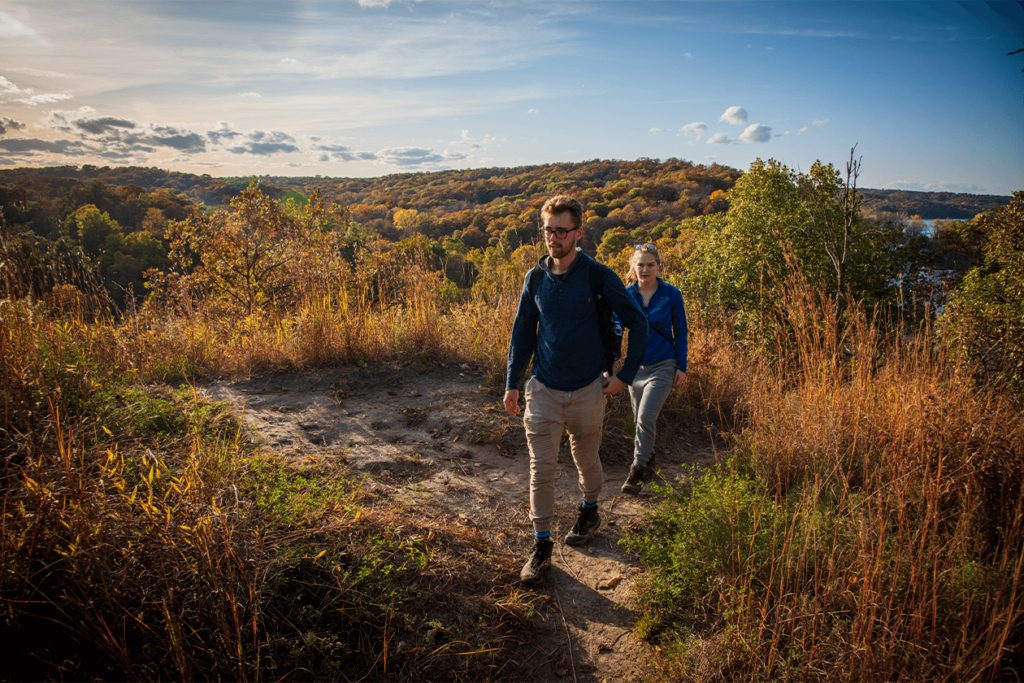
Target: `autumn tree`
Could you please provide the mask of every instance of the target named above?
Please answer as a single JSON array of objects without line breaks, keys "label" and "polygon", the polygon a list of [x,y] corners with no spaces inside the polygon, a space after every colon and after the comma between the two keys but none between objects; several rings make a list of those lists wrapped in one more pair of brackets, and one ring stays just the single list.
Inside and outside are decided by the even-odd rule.
[{"label": "autumn tree", "polygon": [[940,324],[946,344],[962,357],[971,361],[983,378],[996,378],[1024,392],[1024,192],[1017,191],[1007,206],[977,217],[961,227],[967,241],[981,244],[982,263],[968,272],[950,300]]},{"label": "autumn tree", "polygon": [[628,232],[622,228],[614,228],[605,232],[602,236],[600,244],[597,251],[598,257],[604,260],[622,251],[629,243],[630,237]]},{"label": "autumn tree", "polygon": [[408,236],[414,233],[419,223],[419,211],[415,209],[397,209],[393,215],[393,222],[396,228],[403,236]]},{"label": "autumn tree", "polygon": [[801,198],[808,208],[811,218],[803,229],[812,239],[816,237],[820,247],[827,256],[835,272],[835,317],[833,334],[834,348],[839,347],[847,294],[847,269],[861,202],[856,187],[862,160],[854,158],[855,146],[851,150],[844,181],[831,164],[825,165],[816,160],[807,175],[798,176],[797,183],[801,193]]},{"label": "autumn tree", "polygon": [[336,206],[327,209],[315,191],[305,207],[289,202],[284,204],[267,197],[254,182],[230,204],[230,210],[195,214],[186,220],[171,222],[168,233],[171,243],[171,256],[179,271],[177,278],[156,278],[159,287],[169,282],[231,312],[250,316],[260,309],[290,305],[302,289],[302,285],[316,278],[329,278],[332,260],[340,254],[338,243],[351,227],[342,209]]},{"label": "autumn tree", "polygon": [[729,193],[730,207],[726,213],[694,219],[698,234],[687,267],[686,285],[689,293],[713,309],[737,311],[737,330],[743,335],[758,336],[785,283],[795,274],[805,279],[817,291],[842,303],[847,295],[872,303],[895,300],[899,283],[908,284],[919,268],[922,242],[902,239],[899,226],[878,226],[861,221],[858,210],[854,171],[859,172],[859,162],[850,168],[845,182],[831,164],[814,163],[810,175],[796,173],[777,161],[757,159]]},{"label": "autumn tree", "polygon": [[89,204],[79,208],[65,220],[65,236],[70,242],[69,247],[79,246],[87,264],[97,269],[100,277],[113,301],[120,307],[124,306],[132,295],[141,295],[144,290],[144,274],[148,269],[165,267],[167,263],[167,250],[161,242],[145,231],[126,233],[118,222],[94,205]]}]

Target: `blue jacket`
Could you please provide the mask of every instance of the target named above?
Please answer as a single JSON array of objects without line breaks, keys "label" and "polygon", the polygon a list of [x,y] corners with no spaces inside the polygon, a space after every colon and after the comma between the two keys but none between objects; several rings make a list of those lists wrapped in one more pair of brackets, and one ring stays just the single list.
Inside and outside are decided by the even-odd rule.
[{"label": "blue jacket", "polygon": [[604,296],[610,308],[630,331],[626,359],[616,377],[630,385],[639,369],[642,352],[647,342],[647,320],[616,274],[581,251],[577,251],[575,260],[566,273],[557,276],[551,273],[549,256],[541,257],[537,266],[543,274],[535,296],[531,297],[525,281],[518,306],[508,353],[506,390],[517,389],[530,359],[535,356],[532,372],[546,387],[562,391],[575,391],[595,381],[603,373],[604,353],[597,312],[590,285],[588,267],[603,269]]},{"label": "blue jacket", "polygon": [[[628,287],[627,291],[636,303],[645,313],[650,326],[646,347],[641,365],[647,366],[673,358],[677,360],[679,370],[687,372],[688,338],[688,329],[684,302],[678,288],[658,278],[657,287],[647,306],[643,306],[643,298],[639,290],[639,283],[634,283]],[[667,341],[666,336],[674,340],[674,344]]]}]

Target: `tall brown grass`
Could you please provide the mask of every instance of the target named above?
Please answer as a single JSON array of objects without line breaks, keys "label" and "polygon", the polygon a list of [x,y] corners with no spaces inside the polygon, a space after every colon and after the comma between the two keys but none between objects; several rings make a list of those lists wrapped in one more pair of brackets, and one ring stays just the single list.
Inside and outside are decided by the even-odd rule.
[{"label": "tall brown grass", "polygon": [[[512,569],[471,533],[416,526],[394,505],[370,500],[337,464],[288,465],[257,451],[237,422],[187,387],[175,391],[155,382],[391,359],[457,360],[476,364],[499,377],[516,297],[497,286],[453,302],[440,277],[417,257],[373,252],[331,278],[305,286],[294,307],[235,317],[182,289],[174,298],[118,314],[94,291],[65,282],[38,299],[21,285],[34,266],[7,267],[0,305],[0,453],[3,457],[0,500],[0,594],[6,609],[2,632],[11,654],[0,675],[15,678],[55,676],[151,679],[362,678],[515,678],[516,662],[505,651],[510,633],[521,627],[531,599],[495,580]],[[419,577],[440,590],[454,584],[480,596],[445,622],[452,637],[428,650],[398,647],[422,638],[417,618],[397,595]]]},{"label": "tall brown grass", "polygon": [[448,297],[443,274],[428,267],[421,254],[366,252],[356,264],[340,263],[332,277],[314,287],[305,287],[292,310],[270,309],[239,318],[227,316],[180,291],[171,304],[151,302],[140,321],[124,331],[126,345],[145,367],[150,377],[163,378],[195,374],[248,374],[265,370],[300,369],[338,363],[371,362],[413,358],[470,362],[496,377],[503,365],[523,272],[505,263],[454,302]]},{"label": "tall brown grass", "polygon": [[[405,657],[388,645],[412,622],[393,592],[424,572],[440,587],[511,571],[481,540],[430,529],[413,529],[388,505],[370,505],[339,470],[295,471],[257,454],[236,424],[186,389],[175,392],[145,383],[396,359],[472,363],[500,384],[511,327],[525,272],[539,254],[530,246],[511,254],[488,253],[472,291],[454,291],[417,249],[364,251],[353,264],[339,260],[296,269],[296,295],[289,307],[234,315],[187,288],[167,291],[136,311],[114,315],[97,289],[54,276],[33,289],[23,285],[35,275],[7,267],[0,306],[3,485],[0,530],[0,592],[9,610],[4,634],[12,640],[27,619],[47,619],[104,656],[88,675],[140,678],[374,677],[491,678],[516,675],[501,654],[525,600],[485,588],[472,616],[502,626],[482,640]],[[665,680],[993,680],[1018,664],[1024,615],[1024,511],[1022,507],[1024,423],[1019,400],[973,382],[969,371],[946,358],[930,327],[910,330],[851,309],[842,344],[834,343],[835,310],[807,282],[787,282],[770,327],[778,334],[773,354],[757,355],[691,304],[691,367],[689,387],[664,410],[665,428],[693,406],[735,432],[730,466],[670,495],[644,533],[652,569],[639,587],[640,631],[662,637],[655,663]],[[374,570],[411,556],[431,559],[374,584]],[[329,598],[305,610],[311,590]],[[55,661],[52,675],[75,674]]]},{"label": "tall brown grass", "polygon": [[[775,355],[762,356],[743,383],[736,447],[724,472],[694,486],[693,492],[676,492],[651,520],[652,540],[639,542],[659,568],[641,591],[648,633],[666,627],[659,667],[666,680],[1001,680],[1019,665],[1024,619],[1024,418],[1018,398],[976,385],[969,371],[950,361],[927,325],[912,330],[883,324],[862,309],[851,311],[841,348],[834,343],[835,311],[829,299],[803,281],[788,282],[772,323],[779,337]],[[690,563],[716,564],[685,590],[671,571]],[[696,529],[716,548],[704,552],[684,547]],[[674,619],[690,622],[690,635],[667,626]],[[664,553],[656,544],[679,543],[678,552]]]}]

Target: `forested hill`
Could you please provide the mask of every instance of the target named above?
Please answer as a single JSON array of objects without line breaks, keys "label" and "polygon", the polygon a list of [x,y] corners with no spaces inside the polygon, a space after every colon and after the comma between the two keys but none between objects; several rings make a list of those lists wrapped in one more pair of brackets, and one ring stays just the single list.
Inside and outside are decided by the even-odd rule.
[{"label": "forested hill", "polygon": [[[224,205],[257,177],[266,193],[275,198],[308,194],[319,188],[326,199],[366,207],[411,208],[436,214],[442,211],[475,209],[498,199],[511,200],[565,192],[580,195],[589,204],[595,204],[598,214],[626,206],[638,197],[655,203],[684,201],[694,215],[726,209],[728,201],[720,194],[712,198],[717,190],[728,191],[742,172],[715,164],[705,166],[671,158],[665,161],[642,159],[635,161],[594,161],[514,167],[399,174],[370,178],[291,177],[266,176],[216,177],[168,171],[152,167],[118,167],[76,166],[0,170],[0,184],[30,188],[35,201],[53,200],[71,190],[75,184],[97,180],[112,186],[135,186],[150,193],[163,188],[210,206]],[[938,192],[862,189],[864,214],[897,213],[925,218],[970,219],[979,213],[1007,204],[1009,197]]]},{"label": "forested hill", "polygon": [[1010,197],[990,195],[942,192],[926,192],[899,190],[862,189],[863,200],[862,211],[867,215],[885,213],[901,213],[910,216],[918,215],[925,219],[955,219],[966,220],[974,218],[977,214],[1009,204]]}]

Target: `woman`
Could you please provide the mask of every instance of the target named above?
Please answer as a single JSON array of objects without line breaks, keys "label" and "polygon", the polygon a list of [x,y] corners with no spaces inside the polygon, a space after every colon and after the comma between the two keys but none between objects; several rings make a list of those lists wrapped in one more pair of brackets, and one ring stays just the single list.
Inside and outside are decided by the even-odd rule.
[{"label": "woman", "polygon": [[636,246],[630,261],[630,270],[626,278],[627,291],[647,315],[649,326],[647,343],[641,367],[629,390],[636,431],[634,446],[634,458],[628,478],[621,488],[623,492],[637,494],[654,471],[654,450],[657,418],[673,387],[682,385],[686,380],[688,331],[684,304],[679,289],[659,278],[661,262],[656,245],[649,243]]}]

